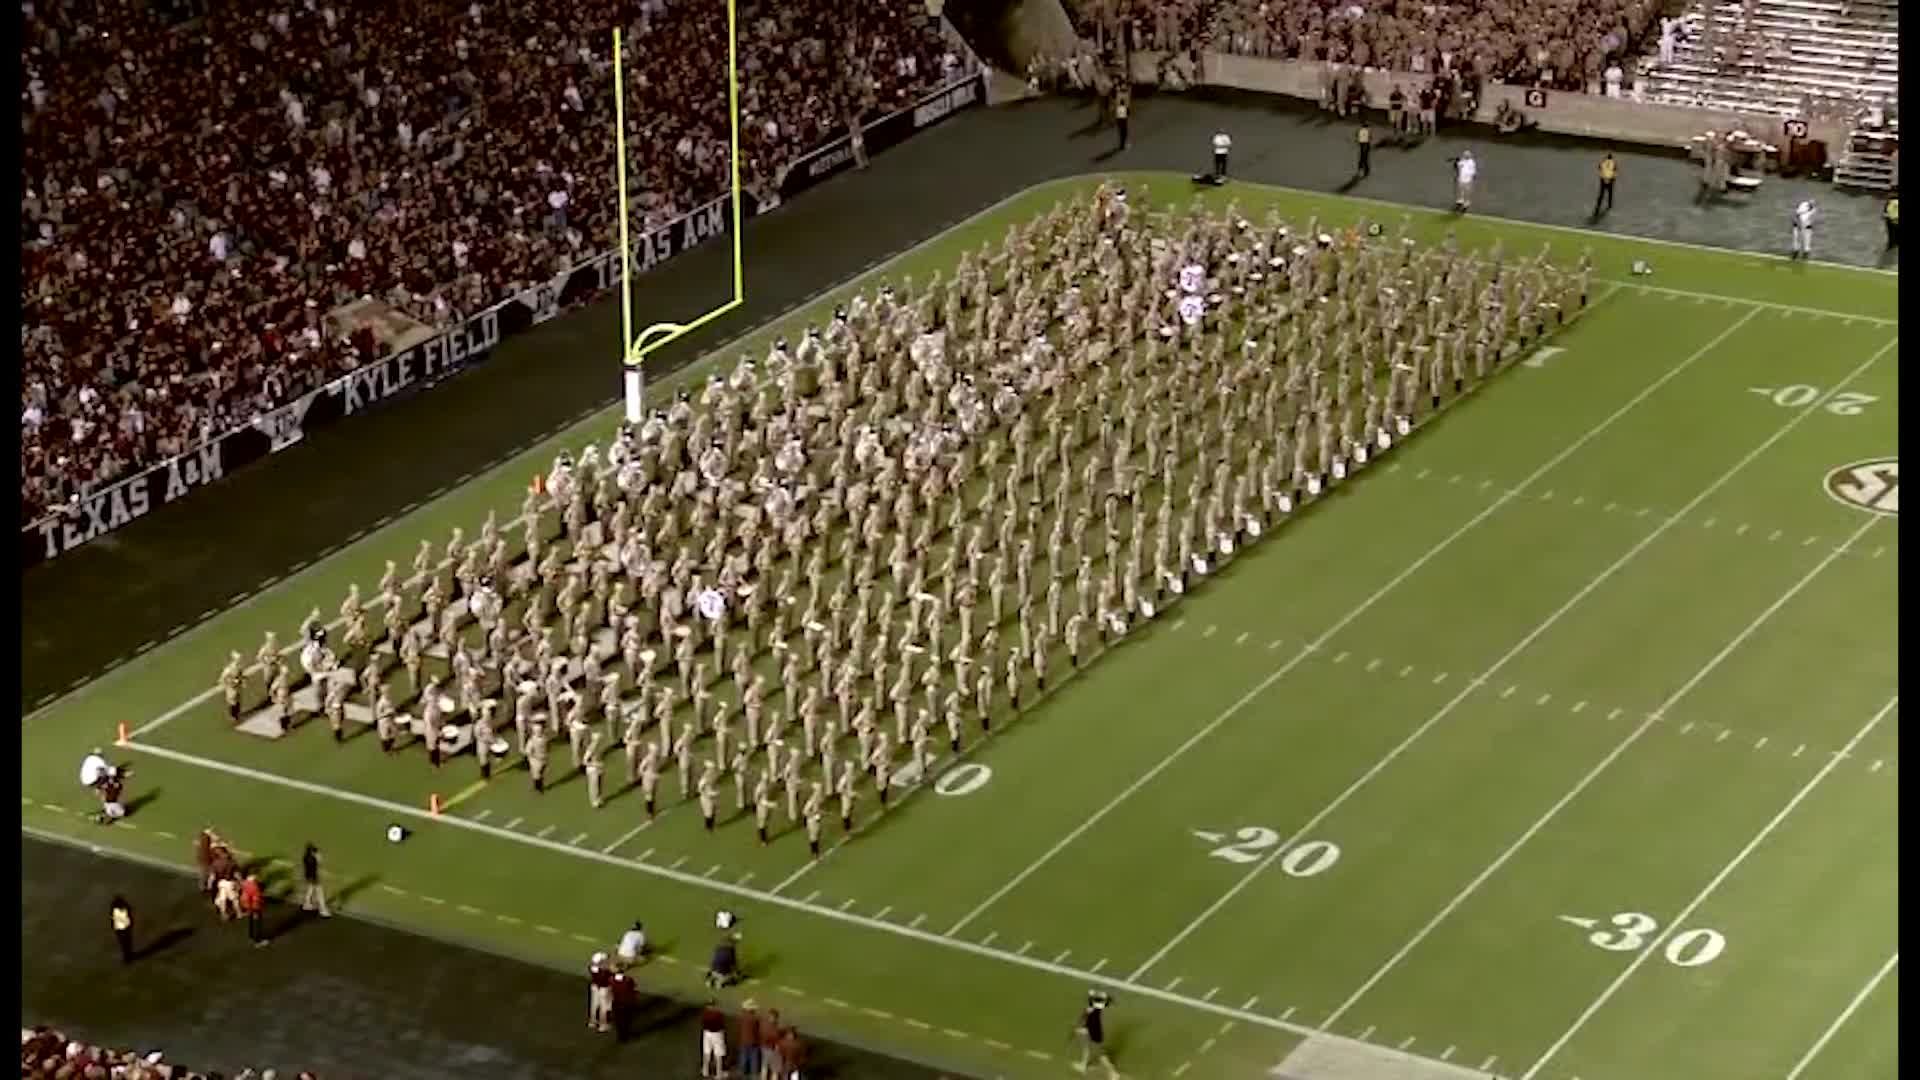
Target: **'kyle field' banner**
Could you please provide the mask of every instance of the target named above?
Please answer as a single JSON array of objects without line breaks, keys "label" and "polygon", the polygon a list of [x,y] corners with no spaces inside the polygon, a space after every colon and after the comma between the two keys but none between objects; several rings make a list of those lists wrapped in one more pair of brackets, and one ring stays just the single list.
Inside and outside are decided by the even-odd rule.
[{"label": "'kyle field' banner", "polygon": [[[250,422],[98,492],[25,528],[21,539],[23,569],[46,562],[113,531],[269,455],[302,442],[306,432],[428,387],[484,361],[498,344],[617,285],[622,271],[617,249],[599,255],[486,310],[416,346],[368,364]],[[870,123],[862,131],[866,153],[876,153],[984,99],[984,74],[972,74],[924,97],[915,105]],[[633,258],[635,273],[648,272],[682,252],[728,231],[731,196],[723,196],[635,240]],[[854,162],[850,139],[844,136],[797,160],[784,175],[777,194],[783,198],[823,180]],[[752,204],[744,210],[758,214],[762,208]]]}]

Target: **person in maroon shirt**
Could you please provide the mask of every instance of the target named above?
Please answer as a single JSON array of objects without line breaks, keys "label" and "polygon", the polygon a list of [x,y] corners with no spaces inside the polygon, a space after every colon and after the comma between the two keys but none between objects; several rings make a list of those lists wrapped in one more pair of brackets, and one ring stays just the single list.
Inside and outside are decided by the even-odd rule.
[{"label": "person in maroon shirt", "polygon": [[270,944],[264,930],[264,892],[256,875],[249,872],[242,883],[240,890],[240,906],[247,922],[249,938],[257,948]]},{"label": "person in maroon shirt", "polygon": [[606,966],[604,953],[595,953],[591,959],[588,973],[590,993],[587,1025],[595,1031],[604,1032],[611,1030],[612,995],[612,971]]},{"label": "person in maroon shirt", "polygon": [[726,1071],[726,1047],[725,1038],[726,1018],[713,998],[708,998],[702,1013],[700,1045],[701,1077],[713,1080],[724,1076]]},{"label": "person in maroon shirt", "polygon": [[611,978],[612,1004],[612,1021],[616,1042],[623,1043],[628,1039],[630,1022],[636,1005],[636,987],[631,977],[623,971],[615,971]]}]

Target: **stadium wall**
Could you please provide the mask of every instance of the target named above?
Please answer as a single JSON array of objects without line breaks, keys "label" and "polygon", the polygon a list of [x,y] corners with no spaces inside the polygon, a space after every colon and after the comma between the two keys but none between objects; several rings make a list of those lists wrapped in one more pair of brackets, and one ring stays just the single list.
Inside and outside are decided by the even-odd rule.
[{"label": "stadium wall", "polygon": [[[307,432],[340,421],[385,403],[428,390],[487,359],[501,342],[604,294],[622,281],[618,248],[596,255],[544,283],[529,287],[415,346],[360,367],[256,419],[81,499],[77,505],[48,515],[21,531],[22,571],[47,562],[140,519],[156,507],[182,499],[247,466],[302,442]],[[866,154],[878,153],[985,101],[986,72],[975,64],[972,71],[921,97],[915,104],[864,125],[860,137]],[[636,273],[652,272],[679,254],[728,231],[730,196],[724,195],[634,241],[633,262]],[[857,164],[851,134],[843,135],[802,156],[782,171],[773,191],[759,197],[744,192],[747,214],[755,216]],[[610,391],[618,385],[609,375]]]},{"label": "stadium wall", "polygon": [[[1480,117],[1494,117],[1502,101],[1513,105],[1549,132],[1671,149],[1688,147],[1692,138],[1707,131],[1745,130],[1765,140],[1784,138],[1783,121],[1777,117],[1747,116],[1719,110],[1638,102],[1626,99],[1491,83],[1482,98]],[[1250,57],[1211,52],[1203,54],[1199,83],[1318,101],[1325,63]],[[1395,84],[1410,89],[1426,76],[1370,69],[1362,74],[1369,101],[1384,102]],[[1133,54],[1131,75],[1135,84],[1156,85],[1164,52],[1142,52]],[[1809,122],[1807,135],[1831,146],[1845,146],[1848,133],[1843,124]]]}]

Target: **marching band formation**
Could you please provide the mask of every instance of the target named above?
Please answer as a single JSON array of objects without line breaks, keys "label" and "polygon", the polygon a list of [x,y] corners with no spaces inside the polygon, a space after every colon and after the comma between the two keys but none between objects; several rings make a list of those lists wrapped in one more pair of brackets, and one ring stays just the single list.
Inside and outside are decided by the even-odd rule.
[{"label": "marching band formation", "polygon": [[[1076,668],[1170,605],[1192,583],[1518,357],[1585,305],[1590,270],[1466,253],[1364,228],[1340,233],[1191,209],[1152,216],[1129,211],[1124,190],[1103,186],[1093,197],[1010,229],[1002,245],[964,254],[952,277],[859,297],[792,348],[781,340],[758,366],[749,359],[599,448],[557,458],[504,530],[490,515],[473,543],[457,528],[441,553],[424,541],[405,582],[391,561],[370,606],[355,585],[340,609],[346,668],[314,611],[299,655],[337,740],[356,705],[390,753],[417,730],[434,765],[471,745],[484,778],[517,745],[536,791],[547,785],[552,740],[564,738],[594,807],[605,802],[608,751],[623,749],[621,783],[637,787],[650,817],[667,771],[714,829],[724,804],[752,816],[763,844],[776,826],[802,826],[817,857],[829,809],[851,833],[859,800],[887,801],[1039,698],[1063,668]],[[236,651],[222,677],[230,714],[239,721],[250,670],[266,673],[267,702],[291,717],[295,677],[270,633],[249,669]]]}]

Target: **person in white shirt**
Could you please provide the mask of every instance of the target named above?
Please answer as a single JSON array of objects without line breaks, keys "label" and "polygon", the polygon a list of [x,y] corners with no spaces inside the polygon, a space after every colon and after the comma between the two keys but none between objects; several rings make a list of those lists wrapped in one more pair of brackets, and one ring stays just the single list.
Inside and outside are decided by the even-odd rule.
[{"label": "person in white shirt", "polygon": [[1609,63],[1603,74],[1606,96],[1617,99],[1621,97],[1621,91],[1624,78],[1624,73],[1618,63]]},{"label": "person in white shirt", "polygon": [[635,966],[643,960],[647,951],[647,942],[641,921],[635,921],[631,928],[623,934],[615,951],[620,970],[624,970]]},{"label": "person in white shirt", "polygon": [[1659,44],[1659,53],[1660,63],[1669,64],[1673,62],[1676,39],[1679,26],[1679,22],[1676,18],[1663,16],[1660,21]]},{"label": "person in white shirt", "polygon": [[1473,186],[1477,173],[1477,162],[1470,151],[1462,151],[1460,157],[1455,160],[1456,183],[1454,209],[1463,213],[1470,207]]},{"label": "person in white shirt", "polygon": [[1216,182],[1224,181],[1227,175],[1228,157],[1231,148],[1232,140],[1225,132],[1219,132],[1214,135],[1212,140],[1214,171],[1213,175]]},{"label": "person in white shirt", "polygon": [[1807,259],[1811,257],[1811,241],[1816,212],[1815,204],[1810,200],[1803,200],[1794,209],[1791,216],[1792,228],[1792,259]]}]

